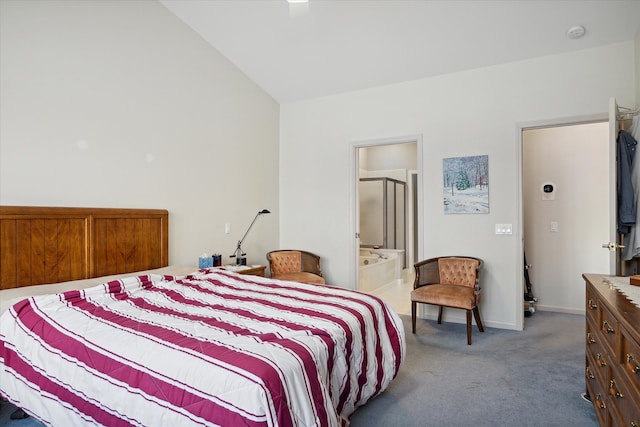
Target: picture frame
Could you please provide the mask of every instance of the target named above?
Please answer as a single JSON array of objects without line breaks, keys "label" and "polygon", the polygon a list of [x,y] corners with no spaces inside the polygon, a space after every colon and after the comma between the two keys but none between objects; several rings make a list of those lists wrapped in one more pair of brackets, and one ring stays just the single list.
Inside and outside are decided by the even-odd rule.
[{"label": "picture frame", "polygon": [[484,214],[489,213],[489,178],[488,155],[443,158],[443,198],[445,214]]}]

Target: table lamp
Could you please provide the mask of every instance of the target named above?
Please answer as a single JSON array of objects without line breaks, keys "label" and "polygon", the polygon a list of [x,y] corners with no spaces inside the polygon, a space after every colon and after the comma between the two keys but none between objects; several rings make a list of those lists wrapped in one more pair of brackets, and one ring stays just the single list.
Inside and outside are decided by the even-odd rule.
[{"label": "table lamp", "polygon": [[263,209],[257,213],[254,219],[251,223],[244,235],[238,242],[237,247],[234,254],[230,255],[231,258],[236,258],[236,265],[246,265],[246,256],[245,258],[246,253],[244,253],[241,247],[242,244],[254,224],[260,215],[272,213],[268,209]]}]

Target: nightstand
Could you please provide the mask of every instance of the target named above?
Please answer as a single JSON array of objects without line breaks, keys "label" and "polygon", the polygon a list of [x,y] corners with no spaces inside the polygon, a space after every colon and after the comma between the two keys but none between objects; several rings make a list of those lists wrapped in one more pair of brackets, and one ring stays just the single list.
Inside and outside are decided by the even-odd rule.
[{"label": "nightstand", "polygon": [[266,266],[260,265],[243,266],[231,265],[226,265],[221,268],[240,274],[260,276],[265,277],[265,272]]}]

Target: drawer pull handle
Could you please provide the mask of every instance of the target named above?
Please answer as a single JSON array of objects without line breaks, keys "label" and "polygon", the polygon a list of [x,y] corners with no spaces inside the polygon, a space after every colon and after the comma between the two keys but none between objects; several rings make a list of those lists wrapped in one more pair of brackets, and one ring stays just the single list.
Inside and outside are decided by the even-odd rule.
[{"label": "drawer pull handle", "polygon": [[627,365],[628,369],[633,373],[639,373],[640,371],[640,363],[636,360],[632,354],[628,354],[626,355]]},{"label": "drawer pull handle", "polygon": [[595,403],[597,408],[602,409],[606,409],[606,405],[602,398],[600,394],[597,394],[596,397]]},{"label": "drawer pull handle", "polygon": [[611,380],[610,383],[610,393],[611,395],[616,397],[617,398],[623,398],[624,396],[620,391],[615,381],[616,380]]},{"label": "drawer pull handle", "polygon": [[598,308],[597,304],[592,301],[594,300],[589,299],[588,303],[588,307],[591,309],[596,309]]},{"label": "drawer pull handle", "polygon": [[596,357],[596,361],[598,366],[603,367],[605,367],[607,364],[600,353],[598,353]]},{"label": "drawer pull handle", "polygon": [[591,371],[589,367],[586,367],[586,372],[585,372],[587,380],[588,379],[595,379],[595,377]]},{"label": "drawer pull handle", "polygon": [[596,341],[593,337],[591,333],[587,333],[587,344],[592,344],[596,343]]},{"label": "drawer pull handle", "polygon": [[615,333],[615,329],[609,325],[609,324],[605,319],[602,324],[602,329],[607,333]]}]

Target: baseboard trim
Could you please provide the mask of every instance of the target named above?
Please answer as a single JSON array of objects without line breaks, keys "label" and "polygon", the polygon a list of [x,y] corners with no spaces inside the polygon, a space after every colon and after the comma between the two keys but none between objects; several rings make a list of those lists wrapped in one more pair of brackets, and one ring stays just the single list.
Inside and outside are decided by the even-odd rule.
[{"label": "baseboard trim", "polygon": [[543,305],[536,303],[535,306],[536,310],[539,311],[556,312],[561,313],[572,314],[585,315],[586,313],[585,308],[572,308],[552,306],[547,305]]}]

